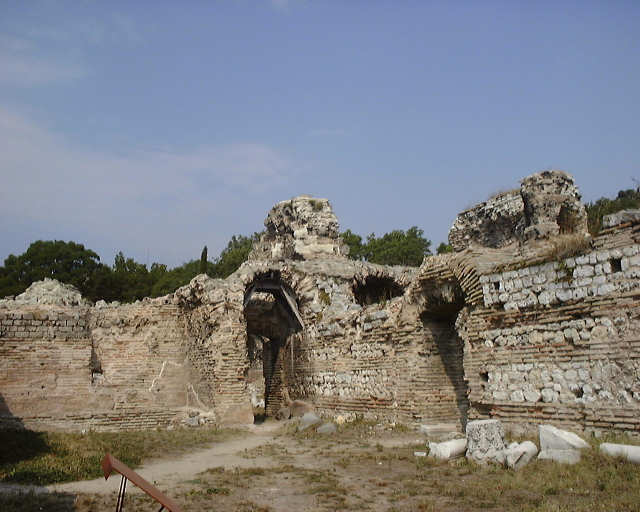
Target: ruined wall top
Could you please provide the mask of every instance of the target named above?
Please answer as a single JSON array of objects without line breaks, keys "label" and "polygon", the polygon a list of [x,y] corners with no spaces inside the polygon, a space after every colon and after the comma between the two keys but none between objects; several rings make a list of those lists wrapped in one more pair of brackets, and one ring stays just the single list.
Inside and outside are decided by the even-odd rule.
[{"label": "ruined wall top", "polygon": [[571,175],[559,170],[550,170],[530,175],[522,180],[520,188],[498,194],[486,201],[459,214],[449,233],[449,241],[455,251],[461,251],[473,245],[482,247],[499,248],[518,242],[533,239],[547,238],[562,233],[587,234],[587,215],[578,190]]},{"label": "ruined wall top", "polygon": [[347,256],[348,248],[342,241],[339,235],[339,228],[337,219],[327,199],[318,199],[303,195],[290,200],[277,203],[270,211],[264,223],[266,230],[260,241],[255,245],[248,260],[272,260],[279,261],[287,259],[296,260],[308,260],[321,258]]},{"label": "ruined wall top", "polygon": [[32,283],[23,293],[18,295],[14,298],[10,297],[0,300],[0,306],[27,305],[34,305],[38,304],[64,306],[92,306],[91,302],[82,297],[80,291],[73,286],[68,284],[62,283],[54,279],[46,278],[43,280]]}]

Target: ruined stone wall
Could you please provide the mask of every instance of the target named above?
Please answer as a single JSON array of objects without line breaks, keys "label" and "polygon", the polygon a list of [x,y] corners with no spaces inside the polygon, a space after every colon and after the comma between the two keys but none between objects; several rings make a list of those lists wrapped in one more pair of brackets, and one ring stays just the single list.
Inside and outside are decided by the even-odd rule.
[{"label": "ruined stone wall", "polygon": [[[19,424],[36,428],[109,429],[154,427],[177,423],[250,423],[262,389],[270,415],[291,399],[306,399],[326,414],[356,413],[391,421],[464,424],[472,418],[499,417],[515,426],[545,422],[590,430],[614,429],[640,433],[640,216],[622,215],[593,240],[583,235],[583,206],[570,176],[553,171],[524,179],[519,193],[506,193],[460,216],[457,253],[427,257],[419,269],[383,266],[345,259],[336,220],[327,201],[301,197],[276,205],[266,220],[267,231],[246,264],[224,281],[200,275],[171,295],[130,305],[88,304],[75,289],[50,280],[36,284],[15,299],[0,301],[0,425]],[[250,347],[260,338],[262,375]],[[485,221],[474,224],[482,210]]]},{"label": "ruined stone wall", "polygon": [[127,428],[143,428],[165,425],[183,415],[193,398],[189,396],[190,367],[184,355],[185,332],[176,306],[147,304],[97,308],[18,304],[13,307],[0,307],[0,389],[5,405],[1,413],[4,424],[19,423],[34,428],[112,429]]},{"label": "ruined stone wall", "polygon": [[551,422],[590,430],[613,429],[640,432],[640,279],[637,234],[629,227],[626,236],[619,230],[604,233],[594,241],[594,248],[582,255],[541,264],[481,275],[485,306],[469,313],[457,323],[466,344],[464,365],[470,388],[471,417],[499,417],[511,423]]},{"label": "ruined stone wall", "polygon": [[522,180],[520,188],[500,193],[470,209],[465,210],[457,216],[449,233],[449,242],[455,251],[462,251],[472,246],[491,248],[500,248],[527,240],[545,238],[568,233],[587,234],[587,220],[586,211],[572,177],[563,171],[551,170],[534,174]]}]

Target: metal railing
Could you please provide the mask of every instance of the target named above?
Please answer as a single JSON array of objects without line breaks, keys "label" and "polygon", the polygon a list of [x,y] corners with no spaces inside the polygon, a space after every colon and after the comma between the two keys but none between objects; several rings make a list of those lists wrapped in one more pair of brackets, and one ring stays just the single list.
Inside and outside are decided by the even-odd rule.
[{"label": "metal railing", "polygon": [[127,482],[130,481],[157,502],[161,505],[159,512],[165,509],[170,512],[183,512],[182,508],[178,505],[170,498],[164,495],[161,491],[123,463],[108,453],[107,453],[102,461],[101,465],[106,481],[113,471],[118,472],[122,477],[116,507],[116,512],[122,512],[123,508]]}]

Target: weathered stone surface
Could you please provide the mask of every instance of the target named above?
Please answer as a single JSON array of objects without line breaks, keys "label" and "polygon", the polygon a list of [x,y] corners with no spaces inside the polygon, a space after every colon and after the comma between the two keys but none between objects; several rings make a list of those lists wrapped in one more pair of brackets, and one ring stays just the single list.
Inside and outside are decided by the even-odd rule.
[{"label": "weathered stone surface", "polygon": [[578,450],[588,448],[590,445],[574,433],[559,429],[551,425],[539,425],[539,439],[541,451],[556,450]]},{"label": "weathered stone surface", "polygon": [[461,438],[440,443],[428,442],[429,452],[429,456],[432,457],[443,460],[448,460],[454,458],[463,456],[467,447],[467,438]]},{"label": "weathered stone surface", "polygon": [[500,463],[504,462],[504,453],[505,445],[504,441],[505,433],[502,424],[499,420],[491,419],[486,420],[477,420],[468,422],[466,427],[467,443],[467,458],[468,458],[480,463],[491,462],[496,462]]},{"label": "weathered stone surface", "polygon": [[513,243],[531,239],[547,238],[562,233],[587,233],[586,210],[580,200],[580,195],[570,175],[561,171],[553,170],[534,174],[522,180],[520,189],[500,193],[475,207],[462,212],[456,219],[449,233],[449,241],[455,251],[461,251],[472,245],[490,248],[501,248]]},{"label": "weathered stone surface", "polygon": [[640,464],[640,446],[609,443],[602,443],[599,448],[601,452],[607,455],[615,457],[621,457],[636,464]]},{"label": "weathered stone surface", "polygon": [[294,400],[289,404],[288,408],[290,411],[290,417],[300,417],[307,413],[315,411],[314,407],[310,404],[301,400]]},{"label": "weathered stone surface", "polygon": [[276,419],[281,421],[283,420],[287,420],[291,418],[291,411],[289,407],[281,407],[276,414]]},{"label": "weathered stone surface", "polygon": [[423,424],[418,427],[418,432],[424,435],[429,439],[438,441],[451,440],[459,435],[459,427],[455,424],[430,424],[432,425]]},{"label": "weathered stone surface", "polygon": [[330,422],[328,422],[323,424],[316,429],[316,432],[320,434],[332,434],[337,432],[337,427],[334,423]]},{"label": "weathered stone surface", "polygon": [[320,423],[322,419],[313,412],[308,412],[303,415],[300,420],[298,427],[298,431],[303,431]]},{"label": "weathered stone surface", "polygon": [[80,292],[74,286],[60,282],[54,279],[46,278],[44,280],[35,282],[27,288],[27,290],[17,296],[12,300],[0,300],[0,304],[7,306],[20,305],[45,305],[68,306],[90,306],[91,302],[83,298]]},{"label": "weathered stone surface", "polygon": [[506,459],[506,463],[509,468],[517,470],[523,467],[530,462],[531,459],[538,453],[538,449],[534,443],[530,441],[525,441],[521,443],[513,443],[509,445],[505,451]]},{"label": "weathered stone surface", "polygon": [[538,459],[543,460],[550,460],[558,463],[567,464],[575,464],[579,462],[581,458],[581,453],[579,450],[567,449],[562,450],[556,449],[550,449],[546,450],[541,450],[538,455]]},{"label": "weathered stone surface", "polygon": [[339,236],[338,222],[327,199],[316,199],[309,196],[300,196],[287,201],[283,201],[274,206],[265,221],[266,230],[259,243],[255,245],[250,256],[250,260],[258,260],[265,259],[270,260],[303,259],[307,260],[337,256],[343,256],[348,253],[348,249]]},{"label": "weathered stone surface", "polygon": [[626,223],[636,223],[640,222],[640,209],[631,209],[629,210],[624,210],[611,214],[603,216],[602,222],[603,228],[611,228],[611,227]]},{"label": "weathered stone surface", "polygon": [[[420,268],[389,267],[345,259],[329,205],[308,198],[277,206],[267,223],[267,234],[250,259],[226,280],[200,275],[171,295],[130,304],[100,303],[93,307],[74,292],[26,293],[24,298],[0,301],[0,391],[6,412],[0,420],[5,425],[21,422],[31,429],[133,429],[178,425],[186,418],[198,418],[198,424],[226,422],[230,411],[239,411],[243,422],[252,423],[251,405],[271,416],[293,400],[308,400],[321,414],[350,421],[362,416],[399,423],[450,424],[459,432],[468,421],[498,416],[509,428],[556,421],[589,432],[610,428],[632,432],[640,430],[640,347],[636,341],[640,330],[640,245],[637,228],[626,222],[589,239],[580,235],[581,216],[576,189],[567,177],[555,172],[524,180],[520,191],[503,196],[505,209],[522,199],[524,224],[491,234],[491,222],[482,225],[473,249],[426,257]],[[489,243],[503,248],[482,247],[482,235],[502,240]],[[527,241],[524,230],[533,226],[528,234],[551,237]],[[575,233],[554,235],[556,229]]]}]

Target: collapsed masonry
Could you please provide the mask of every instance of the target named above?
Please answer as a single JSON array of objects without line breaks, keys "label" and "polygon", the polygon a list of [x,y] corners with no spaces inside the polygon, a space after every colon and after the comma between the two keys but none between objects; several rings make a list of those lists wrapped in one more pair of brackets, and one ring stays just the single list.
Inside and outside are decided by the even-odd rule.
[{"label": "collapsed masonry", "polygon": [[0,301],[0,418],[4,425],[17,424],[40,429],[115,429],[157,427],[182,422],[189,424],[252,422],[258,408],[273,416],[289,400],[304,399],[326,414],[362,414],[404,423],[457,423],[461,429],[469,419],[496,418],[511,424],[549,423],[586,430],[640,431],[640,218],[620,215],[625,223],[608,227],[592,240],[587,234],[585,209],[571,177],[557,170],[526,177],[519,190],[505,193],[460,214],[449,234],[455,253],[427,257],[420,268],[388,267],[350,260],[338,234],[338,223],[327,200],[304,196],[276,204],[266,219],[266,233],[242,268],[224,281],[200,275],[171,295],[127,305],[86,302],[76,291],[53,281],[36,282],[24,295]]}]

